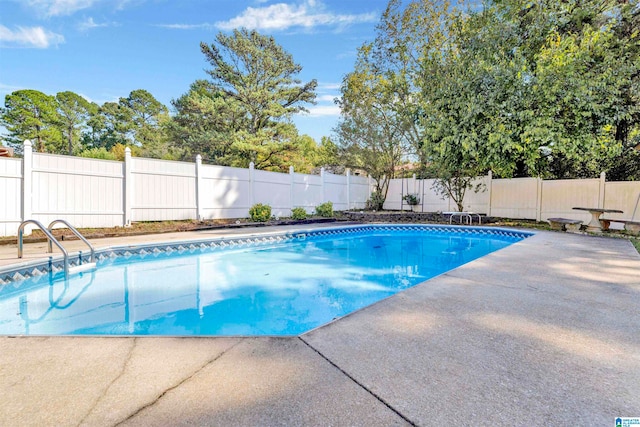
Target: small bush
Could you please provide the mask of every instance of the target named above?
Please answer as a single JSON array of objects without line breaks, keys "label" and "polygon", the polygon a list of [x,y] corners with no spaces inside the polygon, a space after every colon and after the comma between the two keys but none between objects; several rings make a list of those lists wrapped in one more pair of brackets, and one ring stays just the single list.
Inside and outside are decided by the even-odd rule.
[{"label": "small bush", "polygon": [[365,207],[366,210],[382,210],[384,203],[385,199],[381,192],[377,191],[376,191],[371,194],[371,198],[367,200]]},{"label": "small bush", "polygon": [[292,216],[291,214],[292,219],[297,220],[303,220],[307,218],[307,214],[304,208],[300,207],[297,207],[292,209]]},{"label": "small bush", "polygon": [[252,206],[249,211],[249,214],[252,221],[260,222],[264,222],[268,221],[271,217],[271,207],[268,205],[259,203]]},{"label": "small bush", "polygon": [[327,202],[322,204],[321,204],[316,207],[316,214],[319,216],[328,218],[333,216],[333,206],[332,202]]},{"label": "small bush", "polygon": [[417,194],[406,194],[403,198],[405,202],[409,205],[414,206],[419,204],[420,203],[420,199]]}]

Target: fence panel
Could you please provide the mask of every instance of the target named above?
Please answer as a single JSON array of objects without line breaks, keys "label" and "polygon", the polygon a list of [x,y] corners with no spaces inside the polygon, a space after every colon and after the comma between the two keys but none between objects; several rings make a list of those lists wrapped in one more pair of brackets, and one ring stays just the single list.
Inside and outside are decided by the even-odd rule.
[{"label": "fence panel", "polygon": [[272,215],[276,217],[283,217],[291,215],[291,207],[292,203],[291,196],[291,178],[290,174],[286,174],[274,172],[256,170],[254,173],[254,203],[262,203],[270,205],[272,209]]},{"label": "fence panel", "polygon": [[19,226],[22,221],[21,216],[22,186],[22,163],[20,159],[16,159],[0,157],[0,236],[16,235]]},{"label": "fence panel", "polygon": [[640,221],[640,182],[636,181],[629,181],[627,182],[609,182],[605,183],[605,189],[604,206],[609,209],[615,209],[622,210],[623,214],[606,214],[605,217],[629,220]]},{"label": "fence panel", "polygon": [[440,212],[457,210],[455,203],[447,196],[443,196],[435,190],[434,184],[436,180],[434,179],[423,179],[425,180],[420,180],[421,196],[420,210],[424,212]]},{"label": "fence panel", "polygon": [[371,193],[371,188],[369,178],[360,176],[350,176],[349,189],[349,198],[350,204],[349,209],[364,209],[366,206],[366,202],[369,198]]},{"label": "fence panel", "polygon": [[317,175],[310,175],[294,173],[293,181],[294,185],[293,196],[293,207],[301,207],[305,209],[307,213],[311,214],[315,211],[315,207],[323,203],[322,184],[322,177]]},{"label": "fence panel", "polygon": [[515,179],[496,179],[491,182],[491,215],[495,217],[522,219],[537,219],[538,185],[538,178],[517,178]]},{"label": "fence panel", "polygon": [[542,182],[541,213],[541,219],[545,222],[548,218],[557,217],[565,217],[570,215],[570,218],[580,219],[587,223],[591,220],[591,215],[585,211],[578,211],[571,209],[574,207],[598,207],[600,193],[599,195],[600,179],[582,179],[580,180],[551,180]]},{"label": "fence panel", "polygon": [[205,219],[238,218],[247,217],[250,206],[250,173],[249,169],[244,169],[229,167],[209,165],[204,165],[201,170],[202,176],[202,187],[201,191],[202,199],[202,214]]},{"label": "fence panel", "polygon": [[324,172],[324,199],[332,201],[334,210],[342,211],[348,209],[347,203],[348,199],[347,188],[347,177],[343,175],[337,175]]},{"label": "fence panel", "polygon": [[[488,213],[488,207],[490,202],[489,198],[488,185],[490,185],[490,178],[486,176],[480,177],[473,180],[471,184],[471,188],[466,190],[463,202],[463,211],[471,212],[484,213]],[[454,202],[453,207],[455,211],[459,210]]]},{"label": "fence panel", "polygon": [[123,212],[123,164],[119,162],[48,154],[33,154],[32,189],[32,216],[46,225],[55,219],[62,218],[77,227],[107,227],[122,224]]},{"label": "fence panel", "polygon": [[387,193],[385,201],[383,205],[383,209],[388,210],[400,210],[402,205],[402,195],[404,187],[407,184],[401,179],[391,179],[389,182]]},{"label": "fence panel", "polygon": [[195,163],[191,163],[168,161],[152,159],[132,158],[131,178],[133,182],[127,184],[132,186],[132,221],[183,220],[197,218],[196,207]]}]

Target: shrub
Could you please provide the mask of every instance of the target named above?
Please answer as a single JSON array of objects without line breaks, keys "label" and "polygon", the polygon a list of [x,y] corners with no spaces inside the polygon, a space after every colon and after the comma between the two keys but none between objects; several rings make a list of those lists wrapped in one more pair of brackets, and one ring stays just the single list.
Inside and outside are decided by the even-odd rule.
[{"label": "shrub", "polygon": [[268,205],[259,203],[252,206],[249,211],[249,214],[252,221],[260,222],[264,222],[268,221],[271,217],[271,207]]},{"label": "shrub", "polygon": [[381,192],[380,191],[376,191],[371,194],[371,198],[367,200],[365,207],[366,210],[382,210],[384,203],[385,199]]},{"label": "shrub", "polygon": [[412,193],[404,195],[403,197],[404,201],[409,205],[414,206],[419,204],[420,203],[420,199],[417,194],[410,194]]},{"label": "shrub", "polygon": [[321,204],[316,207],[316,213],[318,216],[325,217],[332,217],[333,215],[333,206],[332,202],[326,202],[322,204]]},{"label": "shrub", "polygon": [[117,156],[111,152],[106,150],[104,147],[97,148],[93,147],[95,148],[87,149],[79,153],[79,157],[92,158],[96,159],[109,160],[118,160]]},{"label": "shrub", "polygon": [[291,214],[292,219],[297,220],[303,220],[307,218],[307,214],[304,208],[300,207],[297,207],[292,209],[292,216]]}]

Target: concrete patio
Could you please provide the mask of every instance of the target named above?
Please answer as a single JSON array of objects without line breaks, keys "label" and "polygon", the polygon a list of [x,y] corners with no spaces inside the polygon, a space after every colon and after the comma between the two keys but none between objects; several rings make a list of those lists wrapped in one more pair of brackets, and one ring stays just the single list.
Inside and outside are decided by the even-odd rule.
[{"label": "concrete patio", "polygon": [[[538,231],[534,236],[296,338],[180,338],[0,337],[0,426],[59,426],[300,425],[373,425],[613,426],[615,417],[640,416],[640,256],[627,240]],[[97,247],[156,241],[200,239],[229,233],[221,230],[93,241]],[[15,245],[0,247],[0,266],[17,262]],[[45,243],[26,246],[26,259],[44,256]],[[234,230],[234,233],[262,233],[268,230]],[[73,250],[77,242],[64,242]]]}]

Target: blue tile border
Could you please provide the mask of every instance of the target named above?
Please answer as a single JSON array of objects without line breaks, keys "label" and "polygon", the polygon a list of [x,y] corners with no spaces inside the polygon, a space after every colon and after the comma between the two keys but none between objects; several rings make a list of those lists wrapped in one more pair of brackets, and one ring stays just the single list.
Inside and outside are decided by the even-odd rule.
[{"label": "blue tile border", "polygon": [[[125,258],[138,255],[155,257],[175,252],[181,254],[186,252],[191,253],[227,248],[256,247],[283,243],[294,240],[320,238],[329,236],[358,235],[374,232],[389,231],[406,231],[445,234],[492,235],[522,240],[535,234],[524,231],[490,227],[457,226],[430,224],[372,224],[316,229],[288,231],[268,234],[234,237],[225,237],[203,240],[128,246],[119,246],[102,249],[96,251],[97,262],[108,259]],[[63,256],[52,256],[45,260],[39,260],[10,266],[0,269],[0,287],[5,286],[19,287],[21,281],[31,278],[48,280],[50,275],[63,274]],[[81,262],[79,252],[70,256],[68,261],[71,268],[89,260],[85,251]]]}]

